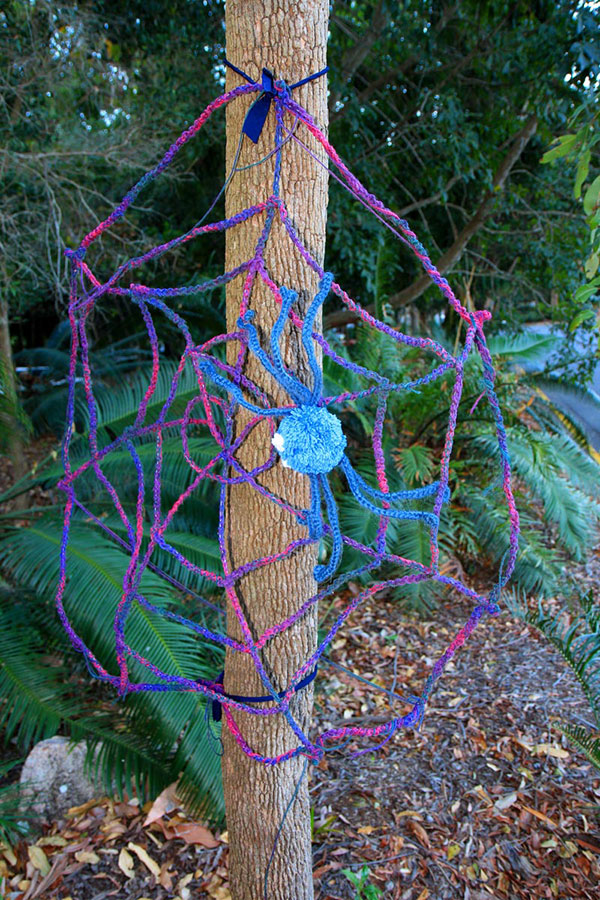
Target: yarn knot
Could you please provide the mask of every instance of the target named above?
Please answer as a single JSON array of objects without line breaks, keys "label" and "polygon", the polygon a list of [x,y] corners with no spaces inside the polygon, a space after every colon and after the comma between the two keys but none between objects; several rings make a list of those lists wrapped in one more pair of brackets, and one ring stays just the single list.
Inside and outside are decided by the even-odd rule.
[{"label": "yarn knot", "polygon": [[64,250],[64,254],[67,258],[77,260],[83,260],[85,256],[86,251],[85,247],[81,246],[75,249],[67,248]]},{"label": "yarn knot", "polygon": [[279,79],[274,82],[274,90],[280,99],[284,101],[291,99],[291,89],[283,79]]}]

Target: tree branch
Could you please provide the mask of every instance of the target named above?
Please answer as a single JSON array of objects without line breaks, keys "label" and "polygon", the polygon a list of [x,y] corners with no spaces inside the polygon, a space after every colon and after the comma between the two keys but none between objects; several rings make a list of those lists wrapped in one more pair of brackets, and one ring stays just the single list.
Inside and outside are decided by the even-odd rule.
[{"label": "tree branch", "polygon": [[[459,233],[453,244],[437,261],[436,266],[440,274],[445,274],[461,256],[469,241],[480,228],[492,212],[497,194],[501,191],[512,169],[520,157],[525,147],[537,129],[538,120],[536,116],[532,115],[514,139],[507,154],[502,161],[493,178],[492,187],[471,219]],[[427,274],[423,274],[405,289],[390,297],[388,303],[394,308],[399,308],[417,299],[431,284],[431,280]],[[328,328],[340,326],[356,318],[356,314],[348,310],[343,310],[326,317],[324,324]],[[374,308],[369,307],[368,311],[372,313]]]},{"label": "tree branch", "polygon": [[[346,84],[351,80],[362,63],[366,58],[374,45],[380,38],[389,21],[389,15],[385,9],[383,0],[379,0],[373,14],[370,26],[364,34],[356,38],[354,45],[344,54],[341,65],[342,83]],[[333,109],[340,96],[332,96],[331,102]]]}]

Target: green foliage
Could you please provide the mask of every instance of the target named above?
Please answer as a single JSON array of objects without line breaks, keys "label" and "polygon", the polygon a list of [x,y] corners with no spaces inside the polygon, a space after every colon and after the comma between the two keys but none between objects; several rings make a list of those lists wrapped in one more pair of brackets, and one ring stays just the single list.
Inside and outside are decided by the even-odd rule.
[{"label": "green foliage", "polygon": [[[58,578],[59,528],[56,519],[46,518],[25,529],[7,532],[0,544],[0,562],[20,589],[27,588],[31,596],[20,620],[14,616],[14,601],[2,622],[0,685],[5,699],[2,722],[6,739],[15,736],[23,749],[64,727],[73,738],[86,738],[90,749],[89,760],[101,774],[107,789],[115,785],[119,791],[136,789],[141,796],[153,795],[181,775],[182,791],[193,808],[218,821],[222,816],[219,761],[204,731],[200,740],[199,725],[204,730],[204,702],[194,694],[144,692],[128,698],[119,711],[101,709],[83,670],[73,682],[67,675],[69,667],[78,668],[51,605]],[[105,667],[115,675],[113,622],[128,557],[89,526],[75,524],[70,542],[67,611],[77,632],[90,644]],[[192,679],[210,677],[223,666],[219,652],[207,650],[193,634],[169,620],[136,605],[128,623],[127,642],[165,671]],[[177,599],[172,589],[150,571],[142,578],[142,589],[157,607],[185,615],[195,614],[186,602]],[[48,649],[48,615],[59,665],[50,667],[44,662]],[[156,680],[136,661],[130,665],[132,680]]]},{"label": "green foliage", "polygon": [[[33,511],[28,527],[13,528],[10,514],[5,518],[0,543],[0,564],[14,589],[4,606],[0,628],[0,690],[5,700],[1,708],[0,722],[6,741],[14,737],[25,751],[36,740],[63,730],[75,739],[86,739],[89,748],[88,763],[99,773],[107,789],[136,790],[141,797],[154,795],[170,782],[180,779],[181,794],[193,809],[218,822],[223,816],[219,758],[206,731],[204,700],[190,692],[140,692],[115,707],[107,701],[112,696],[101,685],[93,686],[65,637],[52,604],[59,575],[62,508],[59,504]],[[129,557],[119,544],[104,537],[97,524],[86,515],[76,514],[69,539],[65,607],[73,626],[108,671],[116,674],[114,655],[114,618]],[[192,679],[214,677],[223,666],[222,652],[172,620],[136,604],[127,623],[126,638],[133,648],[164,671]],[[110,347],[100,356],[95,373],[99,446],[104,446],[134,420],[149,377],[143,370],[128,372],[124,362],[117,385],[109,362],[113,352]],[[220,562],[216,539],[216,506],[213,482],[207,482],[191,496],[175,519],[169,543],[199,566],[215,570]],[[148,569],[139,587],[156,607],[218,629],[213,611],[207,614],[197,592],[213,591],[215,586],[178,565],[171,554],[160,548],[153,561],[190,588],[180,592]],[[165,437],[163,449],[163,501],[170,506],[192,479],[193,473],[183,457],[177,431]],[[121,540],[128,536],[107,494],[94,476],[82,475],[78,493],[88,508]],[[117,450],[103,461],[104,473],[118,484],[125,510],[134,511],[138,480],[129,453]],[[7,494],[14,497],[38,483],[51,492],[63,473],[54,453],[36,471]],[[88,412],[82,407],[72,445],[72,463],[77,466],[90,457],[86,429]],[[148,410],[147,422],[157,419],[168,395],[173,370],[165,367]],[[189,450],[199,463],[207,462],[215,448],[207,438],[189,428]],[[138,445],[150,498],[156,448],[151,436]],[[175,415],[182,412],[188,400],[198,392],[188,369],[181,374],[181,393],[171,409]],[[133,681],[157,681],[153,674],[134,660],[130,668]],[[55,665],[47,666],[47,653],[52,652]],[[26,593],[27,605],[16,598]]]},{"label": "green foliage", "polygon": [[383,896],[383,892],[375,885],[370,882],[371,873],[368,866],[364,865],[359,871],[355,872],[351,869],[343,869],[342,873],[357,891],[354,896],[355,900],[377,900]]},{"label": "green foliage", "polygon": [[586,756],[593,766],[600,771],[600,737],[593,734],[588,731],[585,726],[579,725],[573,725],[562,722],[554,723],[559,729],[579,750],[582,754]]},{"label": "green foliage", "polygon": [[[587,594],[576,595],[576,606],[574,611],[564,609],[553,615],[549,614],[540,602],[536,608],[530,609],[525,599],[516,593],[508,600],[510,611],[536,629],[556,648],[575,675],[588,702],[597,726],[600,730],[600,607],[591,589]],[[557,726],[587,757],[594,766],[600,770],[600,738],[587,727],[559,721]]]},{"label": "green foliage", "polygon": [[[19,783],[13,783],[0,786],[0,842],[9,847],[18,842],[28,830],[27,814],[20,809],[20,803],[23,789]],[[4,779],[20,762],[19,760],[0,764],[0,778]]]},{"label": "green foliage", "polygon": [[[594,535],[590,524],[600,519],[600,466],[588,455],[585,437],[544,393],[534,363],[544,358],[556,343],[553,336],[526,334],[513,337],[505,333],[489,340],[498,368],[497,388],[505,417],[508,444],[515,478],[515,492],[522,530],[514,581],[523,590],[547,596],[556,590],[562,571],[555,552],[547,546],[545,535],[548,524],[554,529],[560,546],[574,559],[584,559]],[[471,414],[468,410],[481,392],[481,363],[473,357],[466,368],[463,398],[459,411],[451,471],[451,503],[442,517],[439,536],[442,568],[470,572],[487,561],[499,566],[508,548],[509,520],[499,474],[500,459],[493,419],[484,399]],[[391,476],[390,490],[418,487],[438,477],[438,468],[449,410],[451,378],[444,378],[414,391],[400,391],[390,396],[384,432],[384,447]],[[428,371],[422,354],[395,345],[387,336],[362,327],[355,328],[346,348],[341,341],[336,346],[336,353],[360,362],[400,382],[415,378]],[[376,401],[370,398],[354,401],[344,426],[349,438],[349,452],[362,477],[374,484],[374,470],[370,442]],[[430,554],[428,531],[418,522],[391,520],[388,529],[388,548],[401,556],[429,564]],[[334,483],[338,498],[342,530],[360,542],[373,541],[377,521],[346,493],[342,479]],[[406,604],[430,606],[436,597],[430,584],[424,583],[400,589],[399,596]],[[342,379],[335,364],[326,359],[323,367],[329,386]],[[356,564],[359,556],[345,549],[344,563],[350,568]],[[348,373],[349,390],[357,389],[360,378]]]},{"label": "green foliage", "polygon": [[[591,110],[597,101],[598,9],[563,1],[538,3],[379,4],[351,3],[334,4],[330,52],[331,140],[359,177],[401,215],[406,217],[437,261],[471,222],[502,163],[507,147],[532,111],[538,113],[538,127],[503,190],[496,193],[493,212],[483,228],[475,230],[461,259],[453,265],[450,282],[459,292],[468,288],[477,306],[486,301],[496,316],[510,323],[541,317],[562,322],[580,280],[582,221],[574,213],[572,180],[564,169],[539,164],[545,146],[565,131],[565,124],[582,102]],[[382,282],[380,230],[337,186],[331,186],[329,266],[350,276],[344,282],[352,295],[382,311],[381,303],[407,286],[419,275],[418,264],[400,249],[384,261],[385,278]],[[429,316],[442,308],[442,297],[431,288],[417,302],[421,313]]]},{"label": "green foliage", "polygon": [[589,254],[583,267],[587,282],[578,287],[574,295],[575,303],[580,307],[571,320],[570,330],[574,331],[584,323],[591,324],[593,319],[600,326],[600,309],[597,302],[600,297],[600,278],[597,274],[600,263],[600,174],[593,174],[600,163],[599,153],[600,145],[600,113],[587,101],[574,110],[569,124],[570,128],[577,126],[578,131],[558,136],[554,144],[543,156],[541,160],[543,164],[553,163],[560,158],[575,167],[575,178],[573,192],[575,200],[580,201],[586,224],[589,230]]},{"label": "green foliage", "polygon": [[56,733],[63,718],[68,717],[70,710],[69,691],[64,677],[65,673],[49,667],[36,654],[36,649],[41,658],[42,646],[36,633],[29,629],[23,604],[17,604],[5,590],[2,597],[3,606],[0,622],[0,693],[3,699],[0,724],[6,741],[16,738],[20,746],[25,748]]}]

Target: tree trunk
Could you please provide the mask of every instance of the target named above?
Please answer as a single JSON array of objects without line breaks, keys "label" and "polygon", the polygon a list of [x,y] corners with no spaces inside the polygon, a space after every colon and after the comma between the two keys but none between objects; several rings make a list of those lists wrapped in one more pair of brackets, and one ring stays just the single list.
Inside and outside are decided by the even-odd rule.
[{"label": "tree trunk", "polygon": [[[22,430],[17,418],[18,402],[17,385],[12,354],[10,331],[8,303],[0,296],[0,387],[4,395],[2,402],[5,407],[0,418],[0,424],[6,435],[5,439],[7,454],[12,466],[13,481],[16,483],[27,474],[28,468],[24,452],[24,444],[22,436]],[[27,494],[20,494],[13,500],[13,505],[16,510],[24,510],[27,506]]]},{"label": "tree trunk", "polygon": [[[279,828],[304,767],[301,757],[270,768],[247,757],[224,727],[223,777],[230,848],[230,883],[234,900],[264,900],[267,868],[269,900],[310,900],[313,896],[310,819],[307,779],[303,780],[296,799],[287,816],[270,866],[270,859]],[[290,84],[325,67],[329,0],[228,0],[226,11],[227,58],[258,81],[264,66]],[[235,588],[254,636],[290,615],[306,598],[317,592],[312,572],[316,561],[314,546],[296,551],[292,556],[246,575]],[[307,535],[294,518],[244,484],[229,487],[226,515],[226,536],[230,566],[237,567],[252,559],[280,552],[290,541]],[[324,256],[328,173],[291,140],[282,150],[281,194],[301,239],[321,264]],[[263,664],[278,691],[286,687],[292,674],[315,649],[317,636],[316,608],[298,623],[269,642],[262,652]],[[307,269],[276,217],[264,257],[273,281],[299,291],[300,315],[317,288],[316,275]],[[276,756],[299,743],[283,716],[260,717],[234,710],[235,719],[247,743],[262,755]],[[234,176],[226,196],[227,217],[272,194],[273,158]],[[244,696],[265,695],[264,687],[247,654],[227,652],[224,689],[229,693]],[[309,480],[278,463],[260,479],[272,491],[297,507],[309,507]],[[265,218],[258,217],[227,232],[226,270],[252,257]],[[248,470],[269,458],[271,433],[265,422],[253,430],[236,456]],[[256,280],[250,305],[256,312],[255,323],[264,341],[280,311],[271,294]],[[327,124],[326,81],[323,77],[293,92],[295,99],[308,108],[322,128]],[[232,165],[248,102],[244,97],[227,106],[227,172]],[[275,117],[272,109],[257,146],[245,139],[239,167],[260,160],[274,148]],[[266,392],[273,405],[289,403],[289,399],[253,357],[248,357],[243,372]],[[281,347],[286,364],[308,383],[306,362],[301,353],[299,338],[286,327]],[[227,287],[227,330],[236,330],[243,282],[238,278]],[[312,689],[300,691],[292,701],[292,713],[303,729],[309,725],[312,708]],[[228,633],[240,640],[237,617],[228,604]],[[236,434],[249,418],[239,407],[235,425]],[[235,362],[238,345],[228,344],[229,362]],[[239,76],[228,71],[228,89],[239,83]]]}]

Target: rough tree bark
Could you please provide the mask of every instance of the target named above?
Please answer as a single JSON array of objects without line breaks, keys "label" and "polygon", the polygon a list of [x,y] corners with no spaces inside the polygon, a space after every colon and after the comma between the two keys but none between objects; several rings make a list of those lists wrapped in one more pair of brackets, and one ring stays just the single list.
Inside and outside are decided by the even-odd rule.
[{"label": "rough tree bark", "polygon": [[[9,313],[8,303],[0,295],[0,388],[4,394],[4,409],[0,418],[0,425],[5,432],[4,441],[8,457],[12,465],[13,482],[17,482],[27,474],[28,468],[24,450],[24,444],[21,427],[17,419],[16,411],[18,404],[17,384],[13,361],[10,332]],[[13,505],[16,510],[24,510],[27,506],[27,494],[20,494],[13,500]]]},{"label": "rough tree bark", "polygon": [[[223,778],[230,847],[230,883],[234,900],[263,900],[265,873],[279,826],[302,771],[303,763],[298,759],[270,768],[247,758],[224,728]],[[228,0],[226,11],[227,58],[259,81],[263,65],[290,84],[325,67],[329,0]],[[255,635],[289,615],[314,591],[315,549],[310,547],[245,577],[238,586],[238,595]],[[226,518],[229,563],[234,566],[281,550],[289,541],[306,534],[288,514],[267,502],[245,484],[229,489]],[[328,174],[292,141],[284,147],[281,186],[291,219],[314,257],[322,263],[324,253]],[[313,897],[310,820],[306,778],[284,825],[269,872],[268,900],[309,900]],[[269,643],[262,654],[265,667],[279,691],[316,646],[316,613],[313,609],[301,622]],[[274,281],[299,291],[301,307],[315,294],[317,283],[275,220],[265,259]],[[235,712],[235,717],[247,742],[262,755],[275,755],[298,743],[283,717],[261,717]],[[273,158],[234,177],[228,191],[226,206],[228,216],[271,194]],[[227,653],[224,690],[237,695],[261,695],[266,692],[246,654]],[[263,479],[268,488],[300,508],[309,506],[309,480],[278,463]],[[253,219],[227,233],[226,266],[228,270],[251,257],[264,220]],[[293,97],[308,108],[322,127],[327,125],[326,78],[321,78],[295,91]],[[254,430],[237,455],[244,466],[251,469],[269,456],[270,432],[265,423]],[[256,324],[264,340],[279,313],[271,295],[256,282],[251,305],[256,311]],[[232,164],[249,99],[242,97],[227,107],[227,172]],[[257,146],[245,142],[239,166],[260,160],[273,148],[275,115],[272,110]],[[244,373],[263,388],[275,405],[290,401],[255,360],[249,359]],[[283,359],[308,383],[307,366],[298,342],[285,327]],[[235,331],[243,283],[239,278],[227,288],[227,328]],[[291,709],[303,727],[308,725],[312,709],[312,690],[307,688],[296,696]],[[228,608],[228,632],[239,638],[237,618]],[[237,412],[236,431],[248,420],[245,411]],[[228,89],[239,83],[238,76],[228,71]],[[238,346],[229,345],[229,360],[234,361]]]}]

